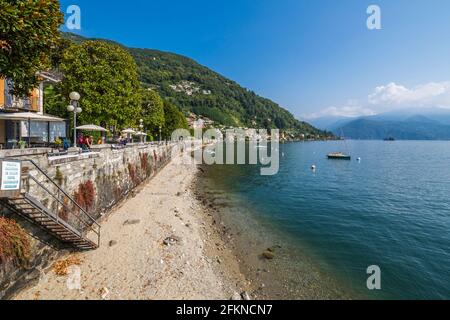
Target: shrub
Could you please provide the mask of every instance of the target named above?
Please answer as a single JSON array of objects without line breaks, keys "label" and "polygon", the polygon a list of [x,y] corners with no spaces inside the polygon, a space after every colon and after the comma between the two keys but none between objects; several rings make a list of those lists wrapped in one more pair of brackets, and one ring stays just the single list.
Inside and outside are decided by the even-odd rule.
[{"label": "shrub", "polygon": [[16,266],[22,267],[26,267],[29,263],[31,252],[31,247],[30,238],[28,234],[18,225],[16,221],[2,217],[0,217],[0,265],[9,261],[13,261]]},{"label": "shrub", "polygon": [[90,180],[89,180],[84,183],[81,183],[78,188],[78,191],[75,192],[74,197],[75,201],[84,209],[87,211],[91,210],[94,206],[95,202],[95,187],[92,181]]},{"label": "shrub", "polygon": [[64,202],[64,206],[61,206],[61,207],[58,213],[58,217],[67,222],[68,222],[70,210],[69,207],[69,199],[66,197],[64,197],[63,204]]},{"label": "shrub", "polygon": [[55,176],[55,180],[56,180],[59,186],[62,186],[64,181],[64,177],[59,167],[57,167],[56,170]]},{"label": "shrub", "polygon": [[150,175],[149,171],[148,160],[148,154],[145,153],[140,155],[141,169],[144,174],[148,176]]},{"label": "shrub", "polygon": [[130,163],[128,163],[128,169],[131,180],[134,186],[137,186],[140,182],[140,180],[137,174],[137,171],[135,166],[134,166]]}]

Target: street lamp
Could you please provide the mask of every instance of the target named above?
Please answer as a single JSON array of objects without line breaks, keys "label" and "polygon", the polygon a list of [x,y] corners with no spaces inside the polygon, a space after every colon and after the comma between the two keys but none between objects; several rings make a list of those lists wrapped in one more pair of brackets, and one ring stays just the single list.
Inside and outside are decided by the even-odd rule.
[{"label": "street lamp", "polygon": [[159,126],[159,139],[160,143],[162,140],[162,128],[163,127]]},{"label": "street lamp", "polygon": [[141,133],[141,137],[140,138],[142,144],[143,142],[143,135],[144,123],[143,125],[144,120],[142,119],[140,119],[140,125],[139,125]]},{"label": "street lamp", "polygon": [[80,107],[79,106],[79,101],[81,97],[79,93],[77,92],[71,92],[69,96],[70,100],[70,105],[66,107],[68,112],[73,112],[74,116],[74,148],[77,148],[77,138],[76,134],[77,120],[77,114],[82,112],[82,108]]}]

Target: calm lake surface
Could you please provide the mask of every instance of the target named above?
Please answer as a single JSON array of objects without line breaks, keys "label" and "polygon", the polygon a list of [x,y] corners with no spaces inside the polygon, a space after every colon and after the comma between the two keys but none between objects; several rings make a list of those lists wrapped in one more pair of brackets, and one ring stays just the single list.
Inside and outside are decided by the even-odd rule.
[{"label": "calm lake surface", "polygon": [[[209,166],[205,171],[202,188],[223,208],[224,219],[234,222],[239,249],[247,261],[246,267],[255,277],[256,281],[264,282],[262,292],[269,290],[277,296],[290,298],[339,297],[381,299],[450,299],[450,142],[397,141],[393,142],[371,141],[347,141],[348,151],[353,157],[352,161],[327,160],[325,154],[335,151],[347,151],[344,142],[319,142],[289,143],[280,145],[280,172],[274,176],[260,176],[258,167],[241,165],[223,166]],[[382,291],[369,291],[366,286],[367,268],[377,264],[381,269]],[[263,261],[258,255],[268,247],[277,244],[274,261]],[[310,169],[313,164],[317,166],[315,173]]]}]

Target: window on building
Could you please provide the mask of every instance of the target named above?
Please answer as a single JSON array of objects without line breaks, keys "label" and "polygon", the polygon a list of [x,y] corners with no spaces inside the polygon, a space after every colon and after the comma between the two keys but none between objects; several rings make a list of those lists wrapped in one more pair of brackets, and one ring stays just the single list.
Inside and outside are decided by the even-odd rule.
[{"label": "window on building", "polygon": [[33,143],[50,143],[54,142],[58,138],[66,138],[66,122],[43,122],[31,121],[30,128],[30,134],[28,132],[28,121],[23,121],[22,124],[21,136],[27,139],[30,135],[30,142]]},{"label": "window on building", "polygon": [[58,137],[61,138],[66,138],[66,123],[64,122],[51,122],[50,125],[50,142],[54,142]]},{"label": "window on building", "polygon": [[32,120],[30,127],[30,134],[31,142],[35,143],[48,142],[48,122],[33,122]]}]

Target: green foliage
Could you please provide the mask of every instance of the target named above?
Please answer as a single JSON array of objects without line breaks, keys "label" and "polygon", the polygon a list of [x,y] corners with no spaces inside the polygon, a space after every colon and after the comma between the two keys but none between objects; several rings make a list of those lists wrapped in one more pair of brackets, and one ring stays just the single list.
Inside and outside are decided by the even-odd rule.
[{"label": "green foliage", "polygon": [[55,179],[60,187],[61,186],[62,186],[64,181],[64,177],[59,167],[56,167]]},{"label": "green foliage", "polygon": [[169,140],[173,132],[178,129],[188,129],[188,125],[187,121],[185,117],[179,110],[175,105],[168,101],[164,101],[164,109],[165,123],[162,129],[162,136]]},{"label": "green foliage", "polygon": [[[185,112],[191,111],[198,115],[203,115],[222,125],[267,128],[291,129],[297,132],[308,134],[318,134],[323,133],[308,124],[297,120],[292,114],[275,103],[257,95],[253,92],[243,88],[233,81],[228,79],[188,58],[179,55],[148,49],[133,49],[128,49],[135,59],[140,71],[141,81],[145,86],[156,89],[163,98],[177,105]],[[182,84],[184,82],[190,82],[197,91],[190,95],[185,92],[178,92],[170,86]]]},{"label": "green foliage", "polygon": [[[162,99],[176,105],[186,114],[191,111],[198,115],[206,116],[219,124],[230,126],[239,126],[259,128],[278,128],[292,135],[296,135],[300,133],[313,136],[320,135],[331,135],[313,127],[307,123],[297,120],[291,113],[272,101],[259,96],[253,92],[241,87],[236,83],[186,57],[157,50],[126,48],[134,58],[138,66],[141,82],[145,88],[150,88],[158,92]],[[190,94],[175,91],[171,86],[183,84],[183,82],[193,83],[195,91]],[[64,37],[75,43],[83,43],[87,39],[73,34],[64,34]],[[100,40],[110,43],[108,40]]]},{"label": "green foliage", "polygon": [[54,144],[59,147],[62,146],[63,142],[59,137],[55,139]]},{"label": "green foliage", "polygon": [[62,61],[64,52],[73,44],[70,40],[63,38],[60,39],[60,40],[51,52],[50,59],[52,69],[57,70]]},{"label": "green foliage", "polygon": [[157,92],[153,90],[142,90],[142,113],[144,122],[144,126],[149,134],[154,135],[158,135],[159,127],[164,126],[165,121],[164,110],[164,106],[163,101]]},{"label": "green foliage", "polygon": [[32,88],[36,87],[38,82],[36,75],[37,72],[49,69],[51,66],[51,58],[53,50],[57,47],[60,40],[60,35],[59,28],[63,21],[63,15],[60,11],[59,0],[0,0],[0,76],[11,78],[14,83],[14,87],[10,88],[13,93],[20,96],[28,94]]},{"label": "green foliage", "polygon": [[101,125],[117,126],[121,128],[135,126],[141,114],[141,99],[137,68],[133,59],[126,50],[119,46],[101,41],[88,41],[78,45],[72,45],[64,52],[60,68],[65,77],[62,86],[62,94],[64,98],[68,96],[72,90],[80,93],[81,97],[80,103],[83,111],[79,116],[80,121],[85,124],[90,123]]},{"label": "green foliage", "polygon": [[44,88],[44,112],[53,115],[63,118],[70,117],[66,109],[67,105],[67,101],[62,95],[60,86],[50,85],[46,85]]},{"label": "green foliage", "polygon": [[20,140],[18,142],[19,147],[22,149],[26,147],[27,143],[26,141]]}]

